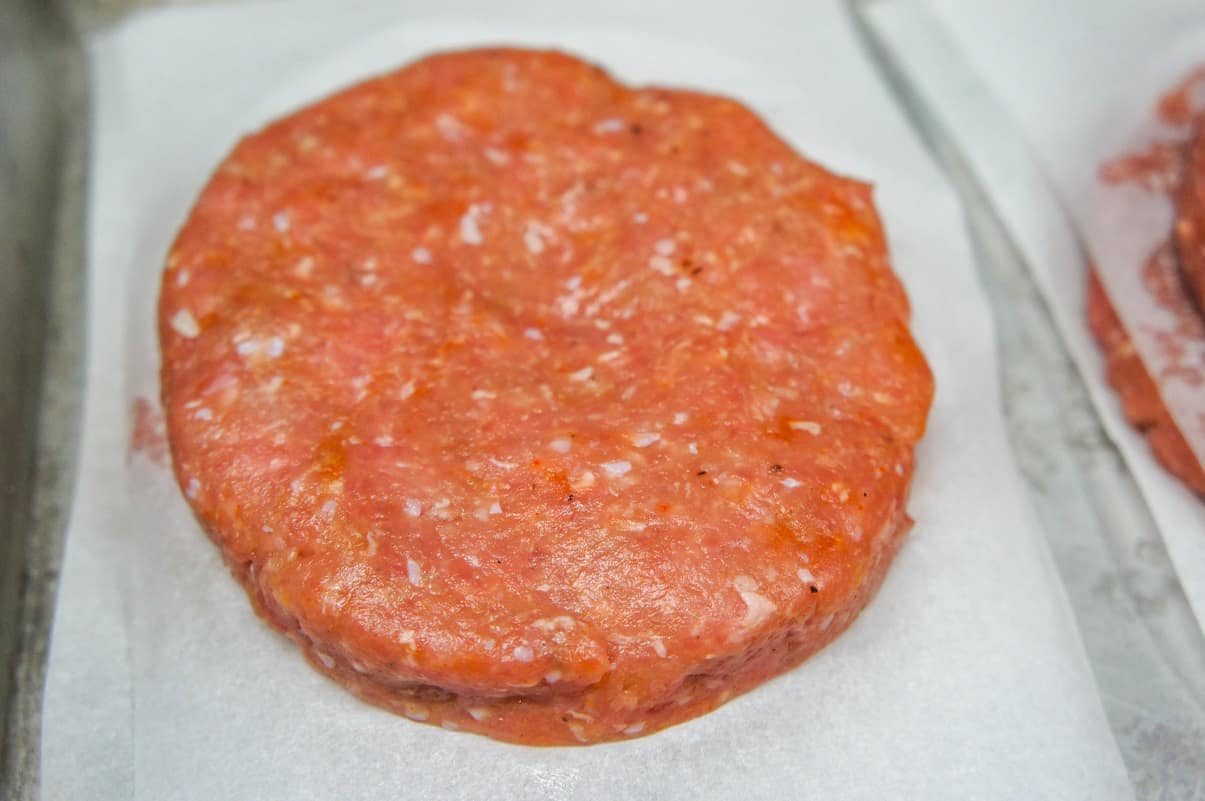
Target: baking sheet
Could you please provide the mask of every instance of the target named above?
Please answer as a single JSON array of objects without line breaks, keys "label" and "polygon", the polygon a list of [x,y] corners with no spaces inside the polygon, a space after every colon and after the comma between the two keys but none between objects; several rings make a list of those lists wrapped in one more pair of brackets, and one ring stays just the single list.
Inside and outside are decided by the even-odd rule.
[{"label": "baking sheet", "polygon": [[[1135,147],[1154,102],[1195,64],[1205,62],[1205,7],[1194,0],[1162,0],[1141,4],[1072,0],[1052,8],[1040,0],[995,4],[930,0],[931,18],[950,32],[958,52],[950,53],[937,46],[916,5],[884,1],[869,5],[871,15],[884,29],[905,66],[924,86],[930,103],[961,146],[990,199],[1008,225],[1029,262],[1110,435],[1123,454],[1150,507],[1199,624],[1205,629],[1205,505],[1156,463],[1145,440],[1125,420],[1115,395],[1105,380],[1103,360],[1086,324],[1083,271],[1088,257],[1134,278],[1170,212],[1157,207],[1140,225],[1116,223],[1107,207],[1116,203],[1117,193],[1100,192],[1096,171],[1101,162]],[[1201,405],[1200,387],[1186,401]],[[959,61],[970,65],[974,72],[950,68]]]},{"label": "baking sheet", "polygon": [[[408,21],[402,6],[362,5],[335,14],[316,6],[253,5],[164,12],[137,19],[91,42],[97,110],[90,239],[92,356],[86,425],[106,435],[83,455],[77,509],[103,498],[113,515],[74,518],[51,660],[44,734],[44,798],[377,798],[407,795],[441,798],[785,798],[801,794],[835,798],[1132,797],[1054,570],[1024,497],[1004,439],[990,327],[952,197],[857,51],[838,4],[767,4],[732,19],[720,3],[700,5],[687,21],[630,3],[583,10],[556,26],[541,22],[534,2],[503,21]],[[937,373],[939,390],[910,508],[919,522],[877,599],[847,634],[799,669],[692,723],[637,741],[578,749],[528,749],[417,725],[364,705],[309,669],[288,643],[258,622],[186,509],[165,470],[140,456],[125,461],[133,398],[156,395],[153,306],[162,255],[209,170],[245,128],[335,85],[398,64],[437,47],[498,41],[561,45],[602,62],[624,79],[703,87],[741,96],[806,153],[844,172],[875,178],[893,255],[914,299],[917,334]],[[79,731],[105,717],[67,702],[91,694],[123,697],[127,681],[133,774],[81,777],[80,763],[120,761]],[[91,636],[93,620],[129,638],[128,663],[93,673],[86,655],[111,639]],[[76,556],[87,552],[120,554],[128,572]],[[126,608],[94,590],[125,586]],[[331,49],[354,42],[354,47],[326,62]]]}]

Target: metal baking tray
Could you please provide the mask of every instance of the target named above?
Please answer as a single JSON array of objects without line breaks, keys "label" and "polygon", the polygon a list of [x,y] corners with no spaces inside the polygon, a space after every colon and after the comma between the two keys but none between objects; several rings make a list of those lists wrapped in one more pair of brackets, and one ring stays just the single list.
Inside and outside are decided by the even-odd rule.
[{"label": "metal baking tray", "polygon": [[[4,729],[0,759],[0,790],[5,798],[36,798],[42,688],[55,589],[72,489],[81,406],[84,296],[83,230],[88,121],[87,74],[81,43],[92,30],[116,22],[138,7],[167,4],[153,0],[0,0],[0,343],[0,531],[0,699],[4,700]],[[848,9],[870,56],[962,196],[983,286],[993,305],[1002,370],[1003,404],[1011,439],[1078,621],[1101,695],[1139,799],[1205,798],[1205,645],[1141,495],[1105,434],[1023,261],[952,142],[916,102],[885,43],[860,21],[860,0],[849,0]]]}]

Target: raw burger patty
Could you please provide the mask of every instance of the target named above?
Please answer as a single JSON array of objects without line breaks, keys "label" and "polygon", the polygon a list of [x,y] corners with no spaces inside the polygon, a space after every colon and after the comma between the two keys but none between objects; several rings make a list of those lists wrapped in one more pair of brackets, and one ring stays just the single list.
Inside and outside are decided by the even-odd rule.
[{"label": "raw burger patty", "polygon": [[215,172],[170,252],[161,294],[162,389],[176,476],[197,516],[264,617],[298,643],[315,666],[365,699],[421,721],[529,744],[583,743],[635,736],[699,715],[800,662],[846,628],[877,589],[909,523],[904,505],[933,389],[929,369],[909,334],[906,296],[889,266],[869,187],[803,160],[739,103],[691,92],[626,88],[586,63],[558,53],[494,50],[441,54],[342,92],[245,138]]},{"label": "raw burger patty", "polygon": [[1181,270],[1190,294],[1198,310],[1205,312],[1205,121],[1202,121],[1187,148],[1184,174],[1177,200],[1177,216],[1175,228],[1175,239]]},{"label": "raw burger patty", "polygon": [[1106,294],[1095,271],[1088,270],[1087,310],[1090,327],[1105,356],[1108,381],[1118,393],[1125,414],[1130,423],[1144,434],[1152,451],[1162,466],[1198,493],[1205,496],[1205,475],[1186,441],[1171,417],[1159,393],[1157,386],[1148,373]]}]

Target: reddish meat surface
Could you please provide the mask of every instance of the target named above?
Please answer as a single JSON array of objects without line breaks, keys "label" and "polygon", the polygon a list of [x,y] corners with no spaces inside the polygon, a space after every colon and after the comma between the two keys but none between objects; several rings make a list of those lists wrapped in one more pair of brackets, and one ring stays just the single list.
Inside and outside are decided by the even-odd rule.
[{"label": "reddish meat surface", "polygon": [[803,660],[842,631],[874,594],[909,525],[904,506],[934,387],[928,367],[908,332],[908,301],[889,266],[869,187],[801,159],[746,108],[730,100],[690,92],[624,88],[598,69],[558,53],[494,50],[439,54],[321,101],[243,140],[214,174],[170,252],[161,293],[162,390],[174,468],[190,505],[265,619],[294,638],[317,667],[365,698],[416,720],[532,744],[575,744],[642,735],[702,713]]},{"label": "reddish meat surface", "polygon": [[1089,269],[1087,283],[1087,310],[1089,325],[1104,354],[1108,381],[1118,393],[1126,419],[1144,434],[1154,455],[1165,468],[1199,494],[1205,495],[1205,474],[1160,397],[1157,385],[1151,378],[1102,287],[1095,271]]},{"label": "reddish meat surface", "polygon": [[1186,155],[1181,183],[1177,197],[1177,213],[1174,238],[1182,274],[1190,295],[1199,311],[1205,312],[1205,123],[1199,123],[1195,134],[1186,146]]}]

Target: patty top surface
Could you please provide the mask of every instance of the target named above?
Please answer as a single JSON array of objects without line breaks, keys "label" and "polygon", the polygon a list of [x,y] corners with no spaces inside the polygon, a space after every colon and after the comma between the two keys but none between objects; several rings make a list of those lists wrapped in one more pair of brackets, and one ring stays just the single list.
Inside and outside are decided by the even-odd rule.
[{"label": "patty top surface", "polygon": [[479,695],[529,695],[586,688],[609,676],[638,694],[709,661],[739,656],[767,630],[853,596],[900,513],[933,391],[930,373],[907,328],[908,302],[889,266],[869,188],[800,158],[750,111],[730,100],[690,92],[626,88],[578,59],[551,52],[496,50],[441,54],[337,94],[245,138],[217,170],[170,252],[161,295],[162,388],[175,470],[190,504],[233,566],[246,571],[309,636],[381,675]]}]

